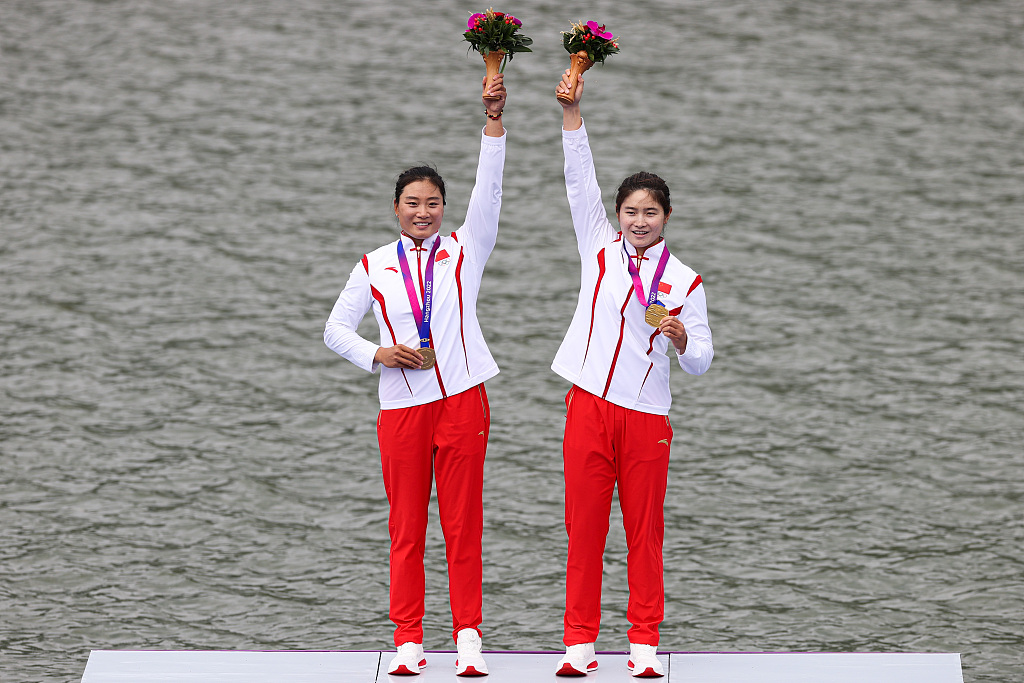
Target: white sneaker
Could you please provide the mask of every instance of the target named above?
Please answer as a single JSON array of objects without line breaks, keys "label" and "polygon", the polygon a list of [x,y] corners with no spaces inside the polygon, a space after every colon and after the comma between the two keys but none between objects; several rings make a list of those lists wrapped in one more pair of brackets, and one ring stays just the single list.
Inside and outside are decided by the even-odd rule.
[{"label": "white sneaker", "polygon": [[631,672],[633,677],[660,677],[664,676],[664,670],[661,663],[657,657],[657,650],[656,646],[630,643],[630,656],[626,666]]},{"label": "white sneaker", "polygon": [[420,669],[426,666],[426,661],[421,643],[407,642],[398,646],[396,655],[392,660],[388,668],[388,673],[392,675],[419,675]]},{"label": "white sneaker", "polygon": [[566,653],[558,663],[555,674],[559,676],[583,676],[590,672],[594,671],[599,667],[595,655],[595,648],[594,643],[585,643],[566,647]]},{"label": "white sneaker", "polygon": [[475,629],[465,628],[459,631],[457,635],[457,646],[458,654],[456,662],[456,676],[481,676],[488,675],[488,670],[481,653],[482,643],[481,637]]}]

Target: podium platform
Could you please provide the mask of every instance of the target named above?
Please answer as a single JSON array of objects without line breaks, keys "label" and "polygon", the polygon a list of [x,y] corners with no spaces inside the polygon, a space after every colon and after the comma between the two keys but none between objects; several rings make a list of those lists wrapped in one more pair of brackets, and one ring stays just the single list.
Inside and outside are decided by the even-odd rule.
[{"label": "podium platform", "polygon": [[[427,652],[428,665],[419,676],[388,676],[386,669],[392,653],[376,651],[126,651],[92,650],[81,683],[421,683],[467,681],[454,675],[455,652]],[[883,683],[963,683],[959,653],[695,653],[673,652],[658,655],[666,669],[666,683]],[[512,683],[571,680],[553,675],[562,652],[484,652],[491,675],[478,679],[483,683]],[[599,669],[583,679],[590,683],[601,683],[634,681],[626,667],[627,653],[598,653]]]}]

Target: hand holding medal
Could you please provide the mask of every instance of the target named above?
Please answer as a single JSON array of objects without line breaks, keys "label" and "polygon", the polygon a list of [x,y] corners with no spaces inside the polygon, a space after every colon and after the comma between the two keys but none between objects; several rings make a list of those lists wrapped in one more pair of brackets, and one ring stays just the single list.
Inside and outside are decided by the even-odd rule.
[{"label": "hand holding medal", "polygon": [[422,350],[416,350],[401,344],[390,347],[380,347],[376,352],[374,358],[374,363],[379,363],[389,368],[421,369],[422,363]]},{"label": "hand holding medal", "polygon": [[685,353],[688,337],[683,324],[677,317],[665,315],[657,326],[662,334],[672,343],[676,350],[677,354]]}]

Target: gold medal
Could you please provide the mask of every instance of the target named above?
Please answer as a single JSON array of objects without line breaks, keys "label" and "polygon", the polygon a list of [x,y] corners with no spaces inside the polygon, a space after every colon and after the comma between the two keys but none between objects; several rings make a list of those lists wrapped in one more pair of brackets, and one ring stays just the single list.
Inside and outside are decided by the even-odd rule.
[{"label": "gold medal", "polygon": [[417,350],[424,359],[423,363],[419,369],[427,370],[434,367],[436,360],[436,355],[434,349],[427,347],[422,347]]},{"label": "gold medal", "polygon": [[669,315],[669,311],[662,305],[656,303],[649,305],[646,309],[645,320],[651,327],[658,327],[662,319]]}]

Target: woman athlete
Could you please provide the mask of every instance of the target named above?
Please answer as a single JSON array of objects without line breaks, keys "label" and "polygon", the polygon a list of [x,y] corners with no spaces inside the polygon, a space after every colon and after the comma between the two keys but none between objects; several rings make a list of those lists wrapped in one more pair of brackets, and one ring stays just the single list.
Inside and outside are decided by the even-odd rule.
[{"label": "woman athlete", "polygon": [[[483,468],[489,429],[489,409],[483,382],[499,373],[479,327],[476,306],[484,267],[497,239],[506,135],[500,118],[507,97],[502,74],[484,80],[485,125],[474,187],[463,226],[449,236],[439,234],[445,207],[445,184],[431,167],[410,168],[399,176],[392,205],[401,231],[397,239],[363,256],[353,270],[326,324],[324,339],[327,346],[365,371],[381,371],[377,428],[385,488],[390,507],[390,619],[395,623],[394,642],[398,649],[387,670],[391,674],[418,674],[426,662],[423,651],[425,533],[432,480],[436,485],[440,519],[445,540],[454,637],[457,647],[456,675],[465,676],[488,674],[481,652],[482,588],[481,540]],[[380,329],[380,344],[361,338],[355,329],[371,307]]]},{"label": "woman athlete", "polygon": [[[573,385],[566,397],[567,414],[563,446],[565,489],[565,523],[568,535],[564,637],[567,652],[557,665],[556,674],[581,676],[598,668],[594,647],[600,625],[602,564],[613,492],[617,484],[627,541],[629,671],[639,678],[665,675],[656,653],[664,610],[663,560],[664,506],[672,431],[668,418],[671,401],[668,352],[688,374],[700,375],[707,371],[714,355],[702,278],[670,253],[663,234],[672,211],[667,183],[653,173],[639,172],[623,180],[614,199],[618,230],[606,217],[580,106],[584,82],[580,76],[573,103],[562,103],[566,188],[582,266],[580,294],[573,318],[551,368]],[[568,69],[555,92],[570,92]]]}]

